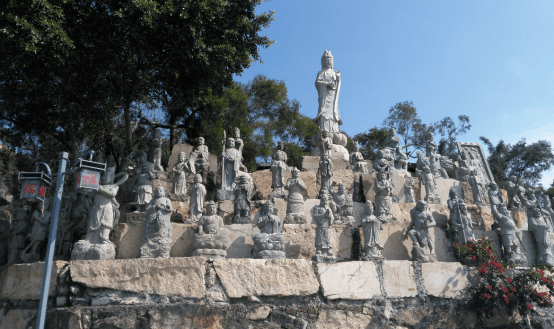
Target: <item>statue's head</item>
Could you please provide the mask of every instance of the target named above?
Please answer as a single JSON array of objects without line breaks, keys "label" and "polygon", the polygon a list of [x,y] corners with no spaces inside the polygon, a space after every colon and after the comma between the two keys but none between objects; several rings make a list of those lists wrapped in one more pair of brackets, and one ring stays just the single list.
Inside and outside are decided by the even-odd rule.
[{"label": "statue's head", "polygon": [[271,201],[267,201],[264,205],[264,210],[266,214],[273,214],[274,208],[274,206],[272,202]]},{"label": "statue's head", "polygon": [[240,130],[239,128],[235,128],[234,131],[234,135],[236,139],[239,139],[241,135],[240,134]]},{"label": "statue's head", "polygon": [[451,188],[449,192],[449,195],[451,199],[453,199],[457,198],[457,192],[455,188]]},{"label": "statue's head", "polygon": [[156,186],[155,193],[155,197],[159,198],[161,197],[165,197],[165,191],[163,186],[158,186],[157,188]]},{"label": "statue's head", "polygon": [[239,184],[242,185],[248,185],[249,181],[248,177],[245,175],[243,175],[239,177]]},{"label": "statue's head", "polygon": [[418,158],[421,159],[425,156],[424,155],[422,151],[417,151],[417,153],[416,153]]},{"label": "statue's head", "polygon": [[326,130],[322,130],[320,134],[321,134],[322,138],[327,138],[328,136],[328,131]]},{"label": "statue's head", "polygon": [[299,172],[300,172],[295,166],[292,170],[292,177],[294,178],[298,178],[299,176]]},{"label": "statue's head", "polygon": [[178,157],[178,162],[185,162],[186,158],[186,156],[185,152],[179,152]]},{"label": "statue's head", "polygon": [[340,194],[344,194],[345,190],[345,187],[343,183],[340,183],[338,186],[338,191]]},{"label": "statue's head", "polygon": [[464,201],[463,198],[461,201],[460,199],[459,206],[461,211],[465,213],[467,212],[467,206]]},{"label": "statue's head", "polygon": [[202,180],[202,175],[198,174],[196,174],[194,179],[194,183],[202,183],[203,179]]},{"label": "statue's head", "polygon": [[498,185],[496,183],[492,182],[489,185],[489,189],[495,191],[498,189]]},{"label": "statue's head", "polygon": [[107,171],[103,173],[100,180],[100,184],[103,185],[113,184],[115,176],[115,174],[114,173],[110,171]]},{"label": "statue's head", "polygon": [[145,152],[141,150],[139,151],[138,151],[137,155],[137,159],[139,163],[142,163],[147,162],[147,157],[146,152]]},{"label": "statue's head", "polygon": [[283,149],[284,151],[284,142],[282,141],[278,141],[278,149],[282,151]]},{"label": "statue's head", "polygon": [[416,205],[416,209],[421,212],[425,211],[427,208],[427,202],[423,200],[419,200],[421,201],[418,201]]},{"label": "statue's head", "polygon": [[230,137],[227,140],[227,148],[235,148],[235,139]]},{"label": "statue's head", "polygon": [[389,136],[391,136],[391,137],[396,135],[396,132],[394,127],[391,127],[389,130]]},{"label": "statue's head", "polygon": [[540,205],[534,205],[532,208],[532,215],[533,217],[537,217],[541,216],[541,210],[539,206]]},{"label": "statue's head", "polygon": [[355,152],[359,152],[359,142],[357,141],[353,141],[353,147]]},{"label": "statue's head", "polygon": [[427,140],[429,141],[433,141],[434,139],[434,134],[432,130],[429,130],[427,134]]},{"label": "statue's head", "polygon": [[198,145],[201,146],[205,144],[205,139],[203,137],[199,137],[198,140]]},{"label": "statue's head", "polygon": [[322,194],[321,192],[320,201],[320,205],[323,206],[327,206],[328,202],[328,196],[325,190]]},{"label": "statue's head", "polygon": [[215,202],[214,201],[210,201],[207,203],[206,210],[206,214],[209,215],[207,216],[216,214],[217,208],[217,206]]},{"label": "statue's head", "polygon": [[333,68],[333,57],[331,52],[327,50],[326,49],[321,59],[321,64],[322,68]]},{"label": "statue's head", "polygon": [[153,137],[156,138],[161,138],[162,136],[162,135],[159,129],[154,129],[153,132]]},{"label": "statue's head", "polygon": [[386,178],[386,172],[384,171],[381,171],[377,172],[377,178],[380,180],[385,180]]},{"label": "statue's head", "polygon": [[517,181],[517,177],[515,175],[511,175],[509,178],[510,181],[514,183],[518,182]]},{"label": "statue's head", "polygon": [[369,216],[373,215],[374,211],[374,206],[372,202],[373,201],[368,200],[364,203],[366,214],[370,215]]},{"label": "statue's head", "polygon": [[110,155],[107,156],[106,160],[108,164],[112,164],[116,162],[115,161],[114,156],[110,154]]}]

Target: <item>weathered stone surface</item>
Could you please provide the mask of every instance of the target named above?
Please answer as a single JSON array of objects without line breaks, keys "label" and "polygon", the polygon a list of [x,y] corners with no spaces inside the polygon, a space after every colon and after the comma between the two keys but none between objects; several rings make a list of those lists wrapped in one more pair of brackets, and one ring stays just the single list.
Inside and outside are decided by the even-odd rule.
[{"label": "weathered stone surface", "polygon": [[[178,154],[181,152],[185,152],[187,160],[188,161],[190,154],[193,149],[193,146],[185,143],[181,144],[174,144],[166,169],[167,172],[170,172],[173,167],[178,160]],[[209,153],[208,160],[210,167],[210,171],[215,172],[217,169],[217,156],[213,154]]]},{"label": "weathered stone surface", "polygon": [[306,260],[280,259],[267,260],[263,259],[216,259],[213,264],[217,274],[224,288],[227,295],[231,298],[240,298],[250,296],[305,296],[317,293],[319,289],[319,283],[315,275],[311,266],[311,262]]},{"label": "weathered stone surface", "polygon": [[[441,204],[446,205],[449,198],[449,193],[451,188],[455,188],[457,195],[461,197],[463,194],[463,184],[459,181],[454,179],[450,179],[436,178],[436,185],[435,189],[437,194],[441,200]],[[420,188],[423,192],[425,190],[425,186],[420,186]]]},{"label": "weathered stone surface", "polygon": [[0,329],[11,329],[22,328],[20,329],[34,328],[36,324],[36,317],[37,311],[35,310],[17,309],[13,309],[8,311],[5,315],[0,315]]},{"label": "weathered stone surface", "polygon": [[370,328],[374,328],[372,320],[375,318],[370,315],[355,313],[350,311],[336,310],[322,310],[319,314],[317,321],[314,324],[314,328],[321,329],[353,328],[360,329]]},{"label": "weathered stone surface", "polygon": [[383,270],[384,290],[388,298],[394,298],[415,297],[417,294],[417,286],[414,280],[414,270],[410,261],[383,261]]},{"label": "weathered stone surface", "polygon": [[247,319],[256,321],[257,320],[262,320],[266,319],[271,311],[271,308],[268,306],[262,306],[254,309],[250,311],[245,315]]},{"label": "weathered stone surface", "polygon": [[517,224],[518,228],[521,230],[528,230],[528,222],[527,213],[524,211],[511,211],[512,215]]},{"label": "weathered stone surface", "polygon": [[470,296],[466,292],[470,286],[470,282],[464,266],[456,262],[449,263],[439,262],[432,263],[422,263],[422,271],[425,288],[428,294],[436,297],[453,298],[469,298]]},{"label": "weathered stone surface", "polygon": [[[316,224],[285,224],[283,231],[285,235],[285,251],[287,259],[310,259],[314,256],[316,251],[315,244]],[[333,226],[333,241],[332,250],[339,261],[349,259],[351,258],[352,236],[352,230],[349,226]]]},{"label": "weathered stone surface", "polygon": [[229,245],[227,249],[227,258],[252,258],[253,235],[259,233],[259,228],[251,225],[245,224],[235,224],[231,225],[226,225],[225,227],[226,235],[229,241]]},{"label": "weathered stone surface", "polygon": [[376,297],[381,296],[380,285],[378,276],[374,262],[356,261],[344,262],[331,264],[329,263],[317,263],[319,277],[323,290],[323,294],[329,299],[346,299],[357,300],[370,299]]},{"label": "weathered stone surface", "polygon": [[[16,301],[19,300],[39,300],[40,298],[45,262],[36,262],[27,264],[18,264],[12,265],[2,271],[0,275],[0,299]],[[67,263],[63,261],[53,261],[49,291],[49,296],[54,296],[57,286],[57,277]]]},{"label": "weathered stone surface", "polygon": [[[267,198],[272,191],[272,175],[270,169],[264,170],[259,170],[252,173],[258,189],[264,198]],[[317,178],[316,172],[312,171],[301,171],[299,174],[299,178],[305,183],[308,188],[307,194],[309,198],[315,198],[318,192],[316,189],[316,184]],[[290,169],[285,176],[285,182],[292,177]]]},{"label": "weathered stone surface", "polygon": [[171,219],[172,222],[185,222],[189,217],[189,202],[173,201],[171,201],[173,211]]},{"label": "weathered stone surface", "polygon": [[70,261],[70,269],[71,277],[74,282],[80,283],[90,288],[103,288],[134,292],[143,292],[169,296],[173,295],[191,298],[203,298],[206,292],[205,285],[205,259],[200,257],[191,257],[185,258],[178,257],[174,258],[156,258],[89,261]]}]

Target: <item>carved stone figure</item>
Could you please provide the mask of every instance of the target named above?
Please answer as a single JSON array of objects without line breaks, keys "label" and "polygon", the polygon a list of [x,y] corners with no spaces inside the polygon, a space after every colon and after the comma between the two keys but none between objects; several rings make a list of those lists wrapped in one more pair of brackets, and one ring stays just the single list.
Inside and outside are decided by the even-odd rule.
[{"label": "carved stone figure", "polygon": [[383,221],[388,222],[393,219],[392,209],[394,188],[390,181],[387,178],[387,174],[384,172],[377,172],[374,186],[375,196],[375,206],[376,210],[375,213],[378,218]]},{"label": "carved stone figure", "polygon": [[292,169],[292,177],[288,179],[285,189],[289,191],[287,198],[287,211],[286,215],[285,222],[298,224],[306,222],[303,208],[305,197],[307,194],[307,187],[299,176],[300,171],[296,167]]},{"label": "carved stone figure", "polygon": [[318,124],[320,132],[321,131],[325,130],[329,132],[334,143],[344,146],[346,145],[346,139],[344,135],[339,132],[339,125],[342,125],[342,121],[339,114],[338,104],[341,82],[340,71],[333,71],[333,57],[330,51],[325,51],[321,59],[322,70],[318,72],[317,77],[315,82],[315,86],[318,92],[318,113],[314,121]]},{"label": "carved stone figure", "polygon": [[270,198],[286,198],[284,187],[286,182],[285,177],[288,167],[286,163],[287,159],[287,155],[284,151],[284,144],[282,141],[278,141],[278,149],[274,153],[272,157],[273,161],[271,165],[272,181],[272,191],[270,194]]},{"label": "carved stone figure", "polygon": [[389,172],[395,170],[394,165],[394,160],[396,156],[395,150],[387,148],[378,151],[376,159],[373,163],[373,169],[377,172]]},{"label": "carved stone figure", "polygon": [[449,222],[449,230],[453,233],[454,241],[462,244],[466,244],[470,241],[475,239],[473,231],[473,225],[471,217],[471,214],[467,211],[467,207],[463,199],[457,199],[457,205],[456,203],[457,212],[457,216],[452,216],[452,210],[451,215]]},{"label": "carved stone figure", "polygon": [[203,211],[203,203],[207,192],[202,180],[202,175],[196,174],[194,182],[189,188],[188,195],[190,196],[189,211],[190,221],[194,223],[198,222],[198,221],[202,215]]},{"label": "carved stone figure", "polygon": [[135,203],[137,208],[135,212],[143,212],[143,207],[149,203],[152,197],[152,180],[156,179],[156,174],[154,171],[154,165],[147,161],[146,154],[142,151],[138,151],[138,164],[133,170],[133,179],[132,184],[133,188],[136,192]]},{"label": "carved stone figure", "polygon": [[422,151],[417,151],[417,161],[416,163],[417,167],[416,171],[420,176],[425,187],[426,193],[424,200],[432,204],[440,204],[440,199],[438,195],[436,195],[435,189],[436,183],[435,178],[431,170],[429,159],[425,157]]},{"label": "carved stone figure", "polygon": [[267,259],[285,259],[285,252],[284,235],[282,232],[283,224],[277,216],[273,214],[274,209],[272,201],[267,201],[262,208],[262,214],[258,220],[257,225],[260,230],[260,233],[254,234],[253,238],[254,244],[253,248],[254,258]]},{"label": "carved stone figure", "polygon": [[435,152],[439,148],[433,141],[434,137],[433,133],[429,133],[428,138],[426,142],[426,157],[429,159],[431,171],[435,178],[445,178],[445,179],[449,178],[447,172],[442,168],[441,163],[441,156]]},{"label": "carved stone figure", "polygon": [[[432,262],[436,261],[436,256],[434,248],[434,243],[429,234],[429,228],[436,226],[436,222],[431,214],[428,210],[426,201],[421,200],[417,202],[416,207],[410,211],[411,221],[403,238],[404,241],[409,236],[413,242],[412,257],[413,261],[426,262]],[[426,250],[428,246],[429,251]]]},{"label": "carved stone figure", "polygon": [[22,207],[18,207],[14,212],[13,221],[10,226],[8,234],[8,261],[6,266],[17,263],[21,261],[21,254],[25,247],[25,238],[28,226],[27,219],[27,209]]},{"label": "carved stone figure", "polygon": [[496,183],[493,182],[489,184],[488,194],[490,203],[493,204],[497,204],[504,203],[504,199],[501,192]]},{"label": "carved stone figure", "polygon": [[[32,217],[33,222],[31,232],[29,236],[30,240],[31,240],[29,244],[21,253],[21,260],[24,262],[35,262],[41,260],[41,248],[48,238],[48,234],[51,217],[51,213],[49,209],[49,198],[45,198],[43,203],[37,203],[37,209],[33,212]],[[29,248],[31,252],[28,252]]]},{"label": "carved stone figure", "polygon": [[389,133],[385,141],[385,147],[396,150],[397,147],[400,146],[400,139],[396,134],[395,128],[391,127],[389,130]]},{"label": "carved stone figure", "polygon": [[245,174],[239,177],[239,184],[235,188],[234,192],[235,196],[234,201],[234,211],[235,215],[234,222],[237,223],[249,223],[250,221],[251,202],[252,192],[248,178]]},{"label": "carved stone figure", "polygon": [[242,139],[241,138],[240,130],[239,128],[235,128],[234,131],[234,138],[235,146],[239,153],[242,158],[242,153],[244,145],[244,143]]},{"label": "carved stone figure", "polygon": [[313,208],[313,217],[317,224],[315,242],[316,250],[316,254],[313,258],[314,261],[319,262],[335,262],[335,256],[332,250],[332,237],[334,217],[332,210],[329,206],[328,195],[326,193],[321,196],[320,205]]},{"label": "carved stone figure", "polygon": [[395,167],[396,170],[399,171],[404,172],[406,176],[408,173],[407,167],[408,165],[408,158],[406,154],[402,152],[402,148],[398,145],[396,148],[396,155],[394,163]]},{"label": "carved stone figure", "polygon": [[365,205],[365,212],[362,218],[362,224],[364,240],[363,250],[365,255],[364,255],[361,260],[372,261],[384,259],[380,252],[383,248],[380,242],[379,232],[383,229],[384,220],[379,218],[374,215],[374,208],[373,203],[369,200],[367,200],[364,205]]},{"label": "carved stone figure", "polygon": [[356,140],[353,143],[354,150],[350,155],[349,163],[350,167],[354,173],[358,173],[365,174],[369,173],[367,168],[367,164],[363,158],[362,154],[359,150],[359,144]]},{"label": "carved stone figure", "polygon": [[331,137],[329,137],[329,132],[326,130],[322,130],[320,133],[321,137],[322,153],[330,156],[333,146],[333,141]]},{"label": "carved stone figure", "polygon": [[208,160],[209,156],[209,151],[208,146],[204,145],[206,140],[202,137],[198,137],[198,144],[192,151],[189,157],[189,165],[190,171],[194,174],[201,174],[204,180],[207,173],[208,173],[210,169],[210,165]]},{"label": "carved stone figure", "polygon": [[235,139],[228,137],[226,146],[223,150],[219,157],[219,171],[221,174],[221,178],[222,182],[221,189],[226,190],[233,190],[235,186],[235,180],[239,173],[240,165],[242,160],[241,151],[235,148]]},{"label": "carved stone figure", "polygon": [[554,258],[551,251],[552,245],[549,234],[553,231],[550,217],[544,213],[539,205],[534,205],[531,209],[528,221],[529,230],[533,232],[537,245],[538,253],[536,263],[542,265],[554,266]]},{"label": "carved stone figure", "polygon": [[110,154],[110,155],[107,156],[106,161],[106,172],[109,172],[115,176],[117,167],[117,165],[115,161],[114,156]]},{"label": "carved stone figure", "polygon": [[143,224],[142,243],[140,250],[140,258],[169,258],[170,254],[172,239],[172,225],[170,220],[172,212],[173,211],[170,199],[165,196],[165,192],[163,186],[157,186],[155,192],[155,197],[150,202],[147,208],[147,217]]},{"label": "carved stone figure", "polygon": [[186,185],[186,173],[190,168],[190,164],[186,162],[186,156],[184,152],[179,152],[178,156],[178,160],[172,168],[173,176],[172,194],[178,197],[182,197],[186,196],[187,192]]},{"label": "carved stone figure", "polygon": [[330,206],[335,217],[335,223],[356,226],[354,216],[352,196],[345,193],[345,187],[342,183],[338,185],[338,192],[336,192],[332,189],[329,190],[333,200],[330,202]]},{"label": "carved stone figure", "polygon": [[415,186],[415,182],[414,178],[410,175],[409,174],[405,176],[405,182],[404,191],[405,203],[415,203],[415,197],[414,192]]},{"label": "carved stone figure", "polygon": [[[105,172],[101,179],[100,185],[98,190],[94,196],[93,204],[88,222],[87,233],[84,239],[77,242],[74,246],[72,253],[72,260],[84,260],[115,259],[115,246],[109,239],[110,231],[117,225],[119,218],[119,204],[115,199],[120,185],[128,179],[128,173],[120,173],[114,176]],[[118,182],[114,183],[114,179],[118,177],[122,177]]]},{"label": "carved stone figure", "polygon": [[509,208],[515,210],[520,208],[521,206],[521,201],[518,196],[518,187],[519,189],[518,178],[514,175],[509,176],[509,181],[507,185],[508,198],[509,204]]},{"label": "carved stone figure", "polygon": [[485,181],[483,181],[481,176],[478,175],[477,170],[473,170],[470,174],[468,181],[471,184],[473,193],[474,204],[480,205],[484,205],[486,204],[485,193],[486,188],[485,185]]},{"label": "carved stone figure", "polygon": [[542,194],[541,196],[542,198],[543,204],[543,208],[549,213],[552,220],[552,224],[554,227],[554,210],[552,209],[552,205],[550,200],[547,195]]},{"label": "carved stone figure", "polygon": [[319,164],[319,172],[321,180],[321,186],[320,191],[329,191],[330,188],[332,183],[333,169],[333,164],[331,159],[330,156],[326,155],[327,154],[322,154]]},{"label": "carved stone figure", "polygon": [[462,181],[467,181],[469,177],[470,173],[473,168],[472,167],[469,159],[466,150],[464,150],[460,152],[460,158],[458,162],[459,166],[458,171],[458,179]]},{"label": "carved stone figure", "polygon": [[491,205],[491,211],[500,232],[503,249],[503,256],[509,265],[523,266],[527,264],[527,262],[524,255],[519,252],[519,243],[521,240],[521,233],[518,229],[514,220],[503,203],[495,205]]},{"label": "carved stone figure", "polygon": [[161,160],[162,152],[161,147],[163,142],[161,132],[157,129],[155,129],[152,134],[152,138],[148,142],[149,149],[150,159],[153,164],[153,170],[157,172],[163,172],[164,170],[161,164]]},{"label": "carved stone figure", "polygon": [[225,234],[225,227],[222,218],[216,214],[217,206],[212,200],[207,205],[206,210],[206,214],[200,218],[198,225],[198,232],[195,236],[195,239],[193,247],[195,249],[193,253],[194,256],[201,256],[209,258],[226,258],[226,251],[228,244],[228,240]]},{"label": "carved stone figure", "polygon": [[[75,198],[71,198],[75,203],[73,206],[67,222],[63,226],[61,240],[62,240],[59,252],[63,256],[67,256],[68,260],[71,256],[71,248],[74,242],[83,239],[88,231],[88,224],[92,211],[93,204],[91,199],[86,195],[91,192],[77,191]],[[115,171],[104,172],[103,176],[108,175],[112,178],[115,174]]]}]

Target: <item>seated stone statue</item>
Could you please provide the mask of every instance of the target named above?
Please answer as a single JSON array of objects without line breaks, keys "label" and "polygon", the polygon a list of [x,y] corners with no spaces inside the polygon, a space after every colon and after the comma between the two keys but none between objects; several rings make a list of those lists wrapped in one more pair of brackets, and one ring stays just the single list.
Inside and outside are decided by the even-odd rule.
[{"label": "seated stone statue", "polygon": [[353,210],[353,205],[352,196],[345,193],[345,187],[341,182],[338,186],[338,193],[331,189],[329,191],[332,197],[332,201],[330,202],[330,206],[332,210],[335,215],[335,224],[341,224],[355,226],[356,224],[354,217]]},{"label": "seated stone statue", "polygon": [[334,216],[332,210],[329,206],[328,196],[325,192],[321,197],[319,206],[314,207],[313,212],[313,217],[317,225],[316,230],[315,247],[316,245],[316,255],[312,258],[316,262],[335,262],[335,256],[332,250],[332,246],[333,230],[332,226],[334,222]]},{"label": "seated stone statue", "polygon": [[519,242],[521,239],[521,233],[518,229],[514,220],[509,213],[504,203],[502,203],[495,205],[491,205],[491,211],[497,225],[497,229],[500,229],[501,240],[503,248],[503,256],[509,265],[524,266],[527,264],[527,260],[523,254],[519,252]]},{"label": "seated stone statue", "polygon": [[306,221],[303,207],[306,193],[307,195],[307,187],[299,176],[300,171],[296,167],[292,169],[292,177],[288,179],[285,189],[289,191],[287,198],[287,210],[286,215],[285,222],[289,223],[300,224]]},{"label": "seated stone statue", "polygon": [[258,220],[257,225],[260,230],[260,233],[254,234],[253,239],[254,243],[253,250],[254,258],[267,259],[285,259],[285,246],[284,235],[282,232],[283,224],[277,216],[273,214],[274,209],[272,201],[268,201],[263,206],[262,214]]},{"label": "seated stone statue", "polygon": [[359,145],[358,141],[354,141],[353,144],[354,150],[350,155],[349,163],[350,167],[354,173],[358,173],[365,174],[369,173],[367,168],[367,164],[364,159],[360,151],[359,150]]},{"label": "seated stone statue", "polygon": [[383,223],[385,222],[374,215],[374,209],[373,204],[369,199],[365,203],[365,212],[362,218],[362,227],[363,229],[364,243],[363,247],[364,255],[361,260],[371,261],[380,260],[384,257],[380,254],[383,247],[380,242],[380,230],[383,230]]},{"label": "seated stone statue", "polygon": [[170,220],[173,209],[170,200],[165,195],[164,186],[157,186],[155,192],[155,197],[152,199],[147,207],[147,218],[143,223],[142,244],[140,248],[140,258],[169,258],[172,242],[172,225]]},{"label": "seated stone statue", "polygon": [[509,182],[507,183],[508,201],[508,207],[511,209],[516,210],[520,208],[521,206],[521,201],[518,196],[518,187],[519,189],[518,179],[515,175],[511,175],[509,178]]},{"label": "seated stone statue", "polygon": [[[33,222],[31,232],[29,236],[31,241],[27,247],[21,252],[21,259],[25,262],[33,262],[41,260],[41,249],[43,245],[48,239],[49,226],[51,218],[51,213],[49,209],[50,203],[49,198],[45,198],[43,202],[37,204],[37,209],[33,212],[32,217]],[[29,253],[26,251],[31,249]]]},{"label": "seated stone statue", "polygon": [[206,214],[200,218],[198,225],[198,232],[195,236],[193,247],[195,249],[192,256],[202,256],[208,258],[224,258],[227,256],[226,251],[228,244],[228,240],[226,236],[224,223],[222,218],[216,214],[217,206],[213,201],[207,203]]},{"label": "seated stone statue", "polygon": [[539,205],[534,205],[531,209],[528,221],[529,231],[532,231],[537,245],[538,253],[536,263],[542,265],[554,266],[554,258],[551,251],[552,247],[552,243],[549,235],[553,230],[550,222],[550,218],[545,215]]},{"label": "seated stone statue", "polygon": [[[433,217],[427,208],[427,202],[421,200],[417,202],[416,207],[410,211],[411,221],[403,237],[405,241],[409,235],[413,243],[412,256],[413,261],[426,262],[436,262],[436,257],[434,243],[429,233],[429,228],[437,226]],[[426,247],[430,250],[428,252]]]},{"label": "seated stone statue", "polygon": [[396,134],[395,128],[391,127],[389,130],[389,132],[387,137],[385,141],[385,147],[392,149],[396,149],[400,144],[400,139]]}]

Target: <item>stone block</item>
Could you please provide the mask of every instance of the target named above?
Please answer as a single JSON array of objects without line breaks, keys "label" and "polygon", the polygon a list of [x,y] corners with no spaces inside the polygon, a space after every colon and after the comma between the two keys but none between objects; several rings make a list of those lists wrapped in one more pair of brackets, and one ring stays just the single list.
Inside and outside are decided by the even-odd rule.
[{"label": "stone block", "polygon": [[[42,284],[44,273],[45,261],[25,264],[15,264],[4,269],[0,275],[0,299],[13,301],[24,300],[39,300],[40,298]],[[63,261],[53,261],[49,291],[49,296],[54,296],[57,288],[57,278],[60,273],[67,262]]]},{"label": "stone block", "polygon": [[324,296],[330,299],[341,299],[360,300],[369,299],[381,296],[379,279],[374,262],[356,261],[351,262],[331,263],[318,263],[317,266],[319,277],[323,291]]},{"label": "stone block", "polygon": [[0,329],[33,328],[36,326],[37,312],[36,310],[18,309],[11,309],[1,316],[0,317]]},{"label": "stone block", "polygon": [[216,259],[213,263],[214,267],[227,295],[231,298],[239,298],[251,296],[278,296],[282,297],[291,296],[305,296],[315,294],[319,291],[319,283],[312,268],[312,263],[306,260],[282,259],[264,260],[266,259]]},{"label": "stone block", "polygon": [[378,321],[375,321],[373,316],[360,313],[355,313],[351,311],[335,310],[322,310],[319,314],[317,320],[314,324],[313,328],[322,329],[351,328],[377,328],[384,327],[379,325]]},{"label": "stone block", "polygon": [[388,260],[383,262],[383,276],[384,290],[388,298],[394,298],[415,297],[417,294],[417,286],[414,279],[414,270],[410,261],[392,261]]},{"label": "stone block", "polygon": [[453,263],[436,262],[432,263],[422,263],[422,272],[425,288],[428,294],[436,297],[447,298],[471,298],[467,291],[470,286],[468,274],[463,265],[457,262]]},{"label": "stone block", "polygon": [[[310,260],[315,255],[316,251],[315,245],[316,225],[314,224],[285,224],[283,231],[285,235],[285,251],[287,259],[303,259]],[[333,227],[333,239],[332,250],[336,256],[338,261],[349,259],[351,258],[352,238],[352,229],[348,226],[341,225]]]},{"label": "stone block", "polygon": [[99,288],[135,292],[143,292],[166,296],[180,296],[188,298],[203,298],[206,293],[205,283],[206,259],[199,257],[173,257],[171,258],[159,258],[112,260],[80,261],[70,261],[70,268],[71,277],[73,281],[84,285],[90,288]]}]

